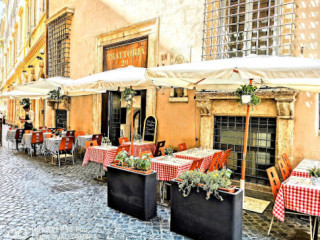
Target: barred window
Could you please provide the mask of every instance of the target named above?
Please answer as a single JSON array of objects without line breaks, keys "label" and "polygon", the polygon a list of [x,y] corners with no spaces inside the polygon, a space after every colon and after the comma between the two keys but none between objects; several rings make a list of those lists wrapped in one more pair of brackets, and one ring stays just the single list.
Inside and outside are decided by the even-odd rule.
[{"label": "barred window", "polygon": [[205,5],[204,20],[203,43],[202,59],[207,60],[247,56],[251,54],[264,55],[293,55],[294,21],[294,15],[295,5],[293,0],[206,0]]},{"label": "barred window", "polygon": [[67,13],[66,13],[54,20],[48,24],[48,77],[53,77],[57,76],[70,77],[70,43],[71,23],[71,19],[72,15]]}]

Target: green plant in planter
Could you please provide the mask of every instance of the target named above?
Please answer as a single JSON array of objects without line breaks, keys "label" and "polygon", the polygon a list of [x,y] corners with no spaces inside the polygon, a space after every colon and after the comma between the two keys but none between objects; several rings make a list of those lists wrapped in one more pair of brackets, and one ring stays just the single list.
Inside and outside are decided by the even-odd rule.
[{"label": "green plant in planter", "polygon": [[253,106],[260,104],[261,100],[255,93],[257,89],[257,87],[249,84],[250,85],[242,85],[237,89],[235,93],[239,98],[240,103],[241,101],[241,96],[245,95],[249,95],[251,96],[251,100],[249,104]]},{"label": "green plant in planter", "polygon": [[128,152],[124,151],[120,151],[117,155],[115,159],[116,160],[120,162],[118,163],[122,166],[129,161],[128,159],[130,158]]},{"label": "green plant in planter", "polygon": [[141,158],[135,158],[134,161],[134,165],[135,169],[144,171],[148,171],[150,169],[151,165],[151,159],[149,154],[143,154]]},{"label": "green plant in planter", "polygon": [[63,99],[67,97],[66,95],[60,95],[60,91],[56,90],[52,90],[47,94],[49,95],[48,100],[58,100],[58,96],[59,96],[59,100]]},{"label": "green plant in planter", "polygon": [[16,128],[14,129],[18,129],[18,125],[13,126]]},{"label": "green plant in planter", "polygon": [[319,178],[320,176],[320,168],[313,167],[315,168],[312,168],[308,171],[310,176],[312,177]]},{"label": "green plant in planter", "polygon": [[25,106],[26,105],[30,105],[31,103],[30,104],[30,99],[28,98],[25,98],[21,99],[20,103],[19,101],[20,105]]},{"label": "green plant in planter", "polygon": [[131,106],[131,101],[132,103],[135,95],[136,97],[137,92],[134,90],[130,88],[125,88],[125,89],[122,96],[122,100],[126,101],[127,103],[127,108],[129,109]]},{"label": "green plant in planter", "polygon": [[107,137],[102,137],[101,142],[102,143],[109,143],[110,141],[111,140]]},{"label": "green plant in planter", "polygon": [[178,178],[183,181],[179,183],[179,191],[182,191],[183,196],[186,197],[189,195],[192,189],[192,188],[197,187],[197,192],[199,192],[199,184],[203,184],[204,182],[204,177],[202,172],[194,171],[188,171],[181,173]]},{"label": "green plant in planter", "polygon": [[140,134],[136,134],[134,137],[134,141],[135,140],[139,141],[142,140],[142,136]]},{"label": "green plant in planter", "polygon": [[174,155],[173,154],[173,149],[170,147],[168,147],[164,149],[164,154],[170,156]]}]

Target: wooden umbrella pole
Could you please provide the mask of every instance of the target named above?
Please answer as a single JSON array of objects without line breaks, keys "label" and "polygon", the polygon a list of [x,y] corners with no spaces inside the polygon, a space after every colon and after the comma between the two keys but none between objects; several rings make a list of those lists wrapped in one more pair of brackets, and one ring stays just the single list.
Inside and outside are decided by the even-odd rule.
[{"label": "wooden umbrella pole", "polygon": [[[134,132],[133,125],[133,98],[131,101],[131,156],[133,156],[133,136]],[[131,89],[133,88],[131,87],[130,87]]]},{"label": "wooden umbrella pole", "polygon": [[[250,114],[250,106],[248,103],[247,108],[246,116],[245,131],[244,139],[243,150],[242,168],[241,174],[240,187],[242,189],[246,188],[245,187],[245,180],[246,162],[247,149],[248,141],[249,128]],[[252,85],[252,79],[250,79],[250,85]]]}]

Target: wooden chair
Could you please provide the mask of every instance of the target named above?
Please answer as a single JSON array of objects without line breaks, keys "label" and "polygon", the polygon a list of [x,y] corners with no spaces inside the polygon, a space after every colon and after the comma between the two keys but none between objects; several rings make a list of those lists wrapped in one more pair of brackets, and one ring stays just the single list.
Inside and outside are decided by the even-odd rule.
[{"label": "wooden chair", "polygon": [[18,146],[20,142],[21,144],[23,136],[23,135],[25,131],[24,129],[17,129],[16,131],[15,138],[16,146],[16,150],[19,150]]},{"label": "wooden chair", "polygon": [[285,153],[282,154],[282,160],[283,158],[284,162],[287,166],[287,168],[290,174],[291,174],[292,170],[291,162],[290,161],[287,154]]},{"label": "wooden chair", "polygon": [[51,138],[55,135],[53,134],[48,134],[47,133],[46,138]]},{"label": "wooden chair", "polygon": [[201,160],[194,160],[189,170],[191,171],[195,171],[196,170],[200,171],[200,168],[202,164],[203,160],[204,159],[199,159]]},{"label": "wooden chair", "polygon": [[125,151],[129,153],[130,147],[130,145],[120,145],[119,147],[118,145],[117,153],[122,152],[120,151]]},{"label": "wooden chair", "polygon": [[68,136],[71,137],[75,137],[75,132],[77,131],[73,130],[68,130],[66,133],[67,138]]},{"label": "wooden chair", "polygon": [[222,156],[223,151],[219,151],[221,152],[216,152],[213,156],[213,157],[208,170],[210,172],[216,170],[218,170],[219,166],[219,161],[221,158],[221,154]]},{"label": "wooden chair", "polygon": [[165,155],[164,151],[165,147],[160,147],[159,150],[162,156],[166,156]]},{"label": "wooden chair", "polygon": [[162,154],[163,153],[159,150],[165,146],[165,141],[160,141],[158,142],[157,142],[155,150],[154,157],[161,156]]},{"label": "wooden chair", "polygon": [[[43,133],[45,133],[49,130],[44,130],[46,129],[40,131]],[[39,127],[39,129],[40,129],[40,128]]]},{"label": "wooden chair", "polygon": [[[38,146],[42,144],[43,144],[43,133],[41,132],[33,132],[32,135],[31,141],[31,145],[34,151],[34,155],[36,155],[36,147],[38,144]],[[32,158],[32,151],[30,148],[30,152]]]},{"label": "wooden chair", "polygon": [[278,161],[278,165],[284,182],[290,175],[290,173],[288,168],[283,159],[281,159]]},{"label": "wooden chair", "polygon": [[148,150],[150,151],[144,151],[140,153],[140,157],[142,157],[144,155],[149,155],[151,159],[152,157],[153,159],[153,156],[152,151]]},{"label": "wooden chair", "polygon": [[25,134],[32,134],[34,132],[31,130],[25,130]]},{"label": "wooden chair", "polygon": [[92,140],[96,140],[99,146],[101,145],[102,138],[102,134],[93,134],[92,139]]},{"label": "wooden chair", "polygon": [[55,131],[60,131],[61,132],[65,130],[63,128],[59,128]]},{"label": "wooden chair", "polygon": [[74,135],[75,139],[76,140],[78,136],[81,136],[86,134],[82,131],[76,131]]},{"label": "wooden chair", "polygon": [[187,146],[186,143],[181,143],[179,144],[178,145],[179,151],[183,151],[187,150]]},{"label": "wooden chair", "polygon": [[119,145],[123,144],[125,142],[129,142],[129,141],[128,137],[123,137],[118,139],[119,141]]},{"label": "wooden chair", "polygon": [[61,166],[60,159],[60,154],[65,154],[65,161],[66,159],[66,154],[70,152],[71,152],[72,156],[72,161],[74,166],[73,146],[73,137],[63,137],[60,144],[59,150],[57,154],[58,159],[58,163],[59,167]]},{"label": "wooden chair", "polygon": [[41,126],[40,125],[39,130],[46,129],[48,128],[45,126]]},{"label": "wooden chair", "polygon": [[94,146],[98,146],[98,144],[96,140],[91,140],[93,141],[86,141],[85,144],[87,150],[88,148]]},{"label": "wooden chair", "polygon": [[220,161],[219,168],[225,168],[227,166],[227,162],[229,157],[232,150],[233,149],[229,149],[225,151],[222,156]]}]

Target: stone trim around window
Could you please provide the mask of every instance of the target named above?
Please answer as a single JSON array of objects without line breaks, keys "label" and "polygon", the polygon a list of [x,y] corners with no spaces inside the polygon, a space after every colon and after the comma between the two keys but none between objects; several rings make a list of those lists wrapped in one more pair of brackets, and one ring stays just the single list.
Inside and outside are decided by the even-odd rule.
[{"label": "stone trim around window", "polygon": [[[170,93],[169,102],[172,103],[188,103],[188,98],[187,89],[176,88],[172,88],[170,89]],[[177,91],[181,91],[183,92],[178,94],[180,96],[177,96],[177,92]]]}]

